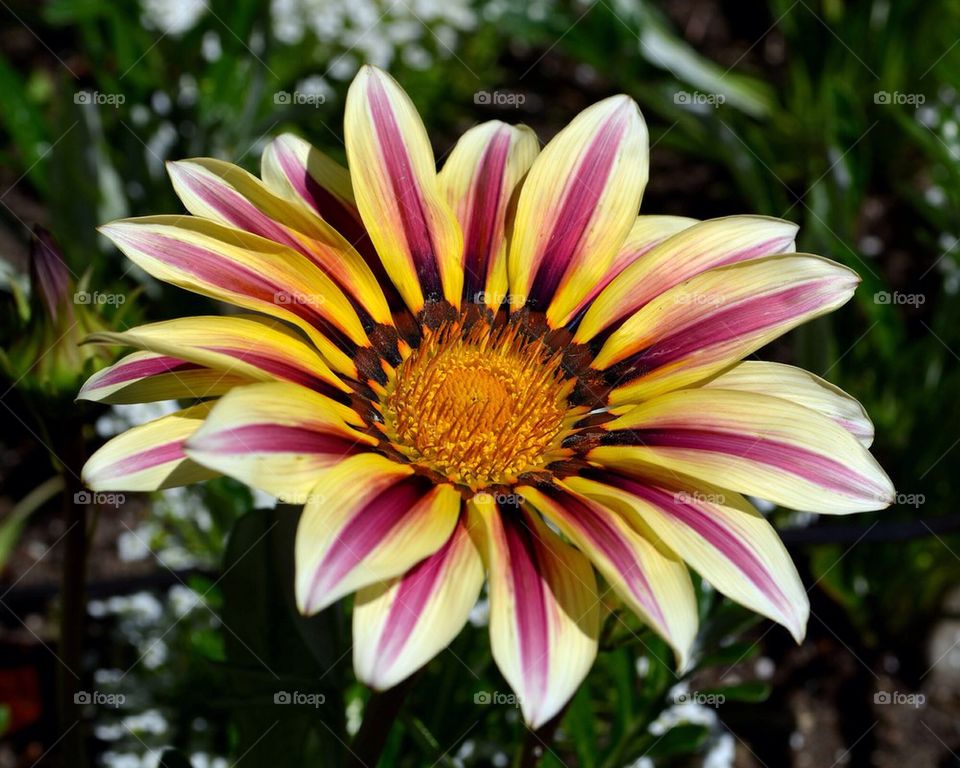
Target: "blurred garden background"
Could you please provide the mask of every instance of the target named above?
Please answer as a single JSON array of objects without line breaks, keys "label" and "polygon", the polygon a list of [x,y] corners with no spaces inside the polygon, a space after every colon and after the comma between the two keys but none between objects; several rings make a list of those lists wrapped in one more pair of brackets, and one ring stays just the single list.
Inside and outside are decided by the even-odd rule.
[{"label": "blurred garden background", "polygon": [[[155,494],[90,497],[79,486],[79,466],[106,437],[174,406],[101,406],[73,401],[83,379],[115,353],[75,346],[87,331],[218,310],[212,303],[147,278],[96,233],[97,225],[122,216],[181,212],[164,169],[165,160],[212,155],[256,171],[267,139],[291,130],[343,161],[342,117],[345,88],[362,62],[388,68],[417,102],[441,159],[470,125],[493,118],[530,124],[545,141],[587,104],[622,91],[638,100],[651,131],[651,176],[642,211],[705,218],[753,211],[800,223],[799,250],[828,256],[855,269],[864,280],[853,302],[764,349],[761,357],[803,365],[860,398],[876,423],[875,453],[899,490],[895,507],[844,519],[770,509],[809,590],[813,613],[803,646],[699,584],[703,626],[696,668],[678,679],[663,643],[637,625],[606,634],[597,663],[563,718],[550,733],[528,734],[491,659],[482,603],[459,638],[415,679],[387,739],[384,766],[508,766],[814,768],[960,765],[960,241],[960,2],[914,3],[903,0],[582,0],[124,0],[0,0],[0,696],[0,768],[40,765],[137,767],[328,766],[362,764],[354,738],[368,706],[391,707],[355,682],[350,665],[348,600],[307,621],[292,610],[291,543],[297,515],[227,480]],[[34,229],[51,232],[69,268],[69,297],[54,313],[40,300],[44,276]]]}]

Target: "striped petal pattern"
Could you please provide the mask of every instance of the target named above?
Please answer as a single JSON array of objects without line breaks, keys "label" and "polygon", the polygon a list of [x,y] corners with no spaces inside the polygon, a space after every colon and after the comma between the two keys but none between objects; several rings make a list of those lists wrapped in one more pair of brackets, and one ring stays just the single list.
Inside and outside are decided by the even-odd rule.
[{"label": "striped petal pattern", "polygon": [[856,400],[833,384],[803,369],[783,364],[749,360],[737,364],[702,384],[703,388],[741,391],[778,397],[798,404],[820,413],[848,431],[867,449],[873,442],[874,427],[864,407]]},{"label": "striped petal pattern", "polygon": [[686,217],[662,215],[641,215],[636,220],[605,275],[590,292],[587,303],[590,310],[594,311],[594,299],[612,281],[653,248],[670,237],[696,224],[698,220]]},{"label": "striped petal pattern", "polygon": [[311,615],[360,588],[398,576],[438,550],[449,538],[459,518],[461,498],[451,485],[436,485],[415,474],[412,469],[372,453],[362,453],[345,459],[324,473],[309,494],[296,533],[296,600],[301,613]]},{"label": "striped petal pattern", "polygon": [[356,413],[322,395],[293,384],[276,382],[256,384],[236,389],[219,399],[200,429],[191,436],[185,447],[186,454],[198,463],[272,494],[287,503],[302,504],[317,483],[323,470],[335,465],[346,457],[368,450],[377,443],[375,439],[350,427],[348,422],[358,425],[361,421]]},{"label": "striped petal pattern", "polygon": [[454,214],[440,192],[436,174],[434,155],[425,129],[410,99],[389,75],[365,65],[352,83],[347,98],[345,118],[345,142],[358,209],[386,270],[411,310],[416,313],[423,309],[425,299],[445,299],[459,309],[463,283],[462,236]]},{"label": "striped petal pattern", "polygon": [[261,159],[261,175],[264,183],[274,194],[301,204],[329,225],[363,255],[379,265],[356,205],[350,175],[348,170],[304,140],[292,134],[282,134],[267,144]]},{"label": "striped petal pattern", "polygon": [[849,432],[821,414],[790,401],[771,396],[732,390],[695,389],[671,393],[639,405],[604,426],[599,446],[591,451],[588,458],[605,466],[630,471],[632,467],[659,466],[798,510],[838,514],[881,509],[891,504],[894,491],[889,479],[874,459]]},{"label": "striped petal pattern", "polygon": [[592,664],[597,651],[600,601],[593,571],[585,557],[564,542],[533,514],[516,508],[501,511],[489,496],[472,502],[486,532],[485,547],[489,576],[491,645],[494,658],[502,674],[517,694],[519,706],[529,727],[538,728],[556,715],[573,694]]},{"label": "striped petal pattern", "polygon": [[95,373],[83,386],[77,396],[78,399],[115,404],[145,403],[174,399],[203,399],[222,395],[234,387],[250,383],[255,379],[238,374],[206,367],[171,356],[149,352],[135,352],[125,357],[113,365]]},{"label": "striped petal pattern", "polygon": [[347,352],[370,343],[356,313],[342,292],[331,279],[304,257],[281,244],[203,219],[168,216],[157,216],[116,222],[100,228],[133,262],[155,277],[191,291],[290,322],[304,331],[335,369],[356,377],[356,366]]},{"label": "striped petal pattern", "polygon": [[96,491],[152,491],[200,482],[217,476],[216,472],[196,464],[187,457],[183,450],[185,441],[198,429],[209,410],[210,404],[204,403],[135,427],[111,439],[91,456],[82,470],[82,480],[86,486]]},{"label": "striped petal pattern", "polygon": [[[577,331],[575,341],[585,343],[616,322],[629,316],[669,289],[710,269],[793,250],[797,226],[791,222],[760,216],[734,216],[699,222],[671,217],[640,217],[617,260],[629,261],[591,305]],[[660,236],[675,227],[675,231],[664,237]],[[650,242],[655,237],[660,237],[659,242]]]},{"label": "striped petal pattern", "polygon": [[484,580],[484,568],[479,549],[468,526],[464,513],[447,542],[433,554],[418,563],[401,576],[358,590],[353,607],[353,661],[358,678],[375,689],[383,690],[392,687],[423,666],[447,646],[464,626],[479,596]]},{"label": "striped petal pattern", "polygon": [[770,257],[710,270],[663,293],[625,321],[604,343],[591,367],[606,371],[606,379],[614,388],[609,398],[612,403],[635,402],[696,382],[727,367],[801,323],[836,309],[850,299],[859,280],[853,271],[825,259],[800,254]]},{"label": "striped petal pattern", "polygon": [[741,496],[704,483],[686,480],[680,482],[669,473],[652,469],[646,476],[633,477],[610,471],[594,472],[585,477],[570,478],[566,483],[574,490],[616,511],[637,531],[649,530],[722,593],[739,603],[785,626],[799,643],[803,638],[809,612],[809,602],[793,562],[772,526]]},{"label": "striped petal pattern", "polygon": [[662,547],[652,535],[643,535],[632,528],[609,508],[567,489],[521,487],[520,492],[586,554],[621,599],[670,644],[676,656],[678,669],[683,670],[687,666],[698,623],[695,594],[686,566],[671,552]]},{"label": "striped petal pattern", "polygon": [[[133,347],[162,357],[173,358],[213,369],[225,376],[241,376],[253,381],[285,380],[328,394],[346,393],[351,391],[329,368],[315,349],[299,336],[278,322],[253,316],[220,317],[220,316],[177,319],[149,324],[123,332],[99,332],[88,337],[89,342]],[[104,380],[98,374],[86,386],[97,385]]]},{"label": "striped petal pattern", "polygon": [[296,606],[309,616],[353,592],[353,664],[359,680],[380,691],[395,686],[439,655],[463,628],[487,578],[492,656],[514,692],[528,728],[557,722],[597,654],[601,609],[611,592],[672,647],[680,672],[688,668],[699,619],[690,567],[727,596],[803,637],[809,610],[806,592],[776,532],[740,493],[801,510],[839,514],[883,508],[894,498],[892,484],[868,451],[874,428],[860,403],[825,380],[795,367],[743,359],[799,324],[837,308],[851,298],[858,276],[841,265],[796,251],[796,225],[760,215],[705,220],[638,213],[648,173],[648,134],[635,102],[620,94],[584,110],[542,150],[532,130],[495,121],[474,126],[458,141],[438,174],[429,138],[410,98],[387,73],[365,66],[348,90],[344,134],[349,170],[298,136],[282,134],[265,145],[259,178],[224,161],[200,157],[168,164],[173,185],[189,214],[115,221],[102,230],[133,262],[158,279],[251,313],[169,320],[118,332],[99,330],[85,341],[133,350],[86,382],[79,397],[109,404],[177,399],[198,404],[131,430],[100,447],[83,469],[83,480],[96,490],[153,490],[224,475],[303,507],[293,548]]},{"label": "striped petal pattern", "polygon": [[226,162],[207,158],[197,158],[192,160],[168,163],[167,167],[175,189],[188,211],[195,215],[246,231],[285,246],[301,254],[318,266],[350,299],[363,320],[392,324],[389,307],[375,275],[363,259],[337,230],[306,209],[272,193],[261,181],[246,171]]},{"label": "striped petal pattern", "polygon": [[538,153],[539,144],[535,134],[524,126],[514,127],[498,121],[491,121],[477,126],[466,132],[451,152],[439,175],[440,189],[457,216],[464,236],[464,296],[470,301],[485,305],[495,312],[503,302],[509,303],[507,268],[507,214],[515,193]]},{"label": "striped petal pattern", "polygon": [[510,293],[523,297],[545,312],[549,326],[556,328],[569,321],[587,298],[590,288],[603,278],[635,221],[648,173],[648,139],[646,127],[635,103],[623,95],[604,100],[585,110],[551,141],[535,161],[520,191],[509,255]]}]

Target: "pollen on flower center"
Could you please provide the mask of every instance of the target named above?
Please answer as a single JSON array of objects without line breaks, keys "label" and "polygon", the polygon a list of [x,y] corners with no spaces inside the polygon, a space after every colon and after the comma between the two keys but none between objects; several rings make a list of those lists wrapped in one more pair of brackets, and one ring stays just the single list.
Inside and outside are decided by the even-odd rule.
[{"label": "pollen on flower center", "polygon": [[476,490],[489,485],[513,482],[519,474],[543,467],[549,460],[549,450],[559,444],[566,407],[566,397],[572,385],[561,376],[558,356],[550,353],[539,340],[522,337],[515,328],[493,329],[481,321],[465,333],[457,323],[427,334],[420,346],[399,366],[383,400],[384,427],[393,445],[411,461]]}]

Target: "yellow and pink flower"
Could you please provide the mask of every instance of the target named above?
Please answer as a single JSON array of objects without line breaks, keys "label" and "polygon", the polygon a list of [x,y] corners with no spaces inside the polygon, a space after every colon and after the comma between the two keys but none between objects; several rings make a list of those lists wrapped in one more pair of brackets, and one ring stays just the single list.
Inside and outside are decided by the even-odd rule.
[{"label": "yellow and pink flower", "polygon": [[349,90],[344,127],[349,172],[294,135],[277,137],[264,152],[261,179],[225,162],[201,158],[169,165],[174,186],[191,216],[158,216],[114,222],[102,230],[128,257],[156,278],[240,308],[246,314],[178,319],[92,338],[137,350],[87,381],[80,396],[112,404],[178,398],[195,404],[112,439],[88,461],[83,479],[97,490],[153,490],[226,474],[304,507],[296,540],[296,596],[301,611],[312,615],[353,592],[354,664],[358,677],[378,689],[393,686],[427,663],[459,633],[487,581],[492,654],[534,728],[558,713],[585,676],[596,654],[602,606],[610,589],[671,645],[681,667],[687,663],[698,624],[690,566],[726,595],[803,637],[809,611],[805,590],[773,527],[740,494],[749,494],[794,509],[837,514],[880,509],[892,499],[891,483],[868,451],[873,428],[861,405],[831,384],[796,367],[744,359],[779,335],[850,300],[859,279],[847,267],[795,251],[795,225],[763,216],[736,216],[702,222],[680,217],[637,215],[647,178],[648,132],[635,102],[621,95],[589,107],[542,149],[531,130],[491,121],[464,134],[438,173],[426,131],[410,99],[387,74],[364,67]]}]

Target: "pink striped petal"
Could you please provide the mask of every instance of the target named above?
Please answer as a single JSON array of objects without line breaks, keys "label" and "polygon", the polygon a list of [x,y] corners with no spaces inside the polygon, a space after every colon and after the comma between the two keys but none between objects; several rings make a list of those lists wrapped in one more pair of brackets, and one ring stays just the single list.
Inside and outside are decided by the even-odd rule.
[{"label": "pink striped petal", "polygon": [[465,133],[451,152],[439,175],[441,190],[456,214],[464,235],[464,295],[466,300],[484,305],[495,311],[505,302],[509,303],[506,257],[506,228],[508,209],[521,182],[537,155],[539,144],[535,134],[524,126],[514,127],[498,121],[491,121],[474,127]]},{"label": "pink striped petal", "polygon": [[533,165],[520,191],[508,264],[511,294],[527,297],[531,305],[546,311],[550,327],[560,327],[571,319],[609,269],[635,221],[647,177],[648,143],[646,126],[635,103],[624,95],[604,100],[582,112],[546,146]]},{"label": "pink striped petal", "polygon": [[507,681],[516,693],[523,716],[529,727],[537,728],[555,716],[572,696],[592,665],[597,651],[600,597],[592,568],[584,556],[565,543],[534,514],[515,508],[501,510],[488,498],[482,501],[475,497],[475,509],[486,531],[485,548],[489,575],[491,647],[495,661]]},{"label": "pink striped petal", "polygon": [[359,590],[354,601],[353,616],[353,662],[358,679],[379,690],[390,688],[400,682],[432,659],[459,634],[479,596],[484,580],[484,567],[477,547],[468,529],[466,516],[462,515],[459,523],[445,544],[435,553],[421,561],[400,577]]},{"label": "pink striped petal", "polygon": [[705,389],[694,389],[670,393],[637,406],[622,416],[602,426],[601,446],[590,451],[588,457],[599,464],[627,472],[655,465],[798,510],[840,514],[881,509],[891,504],[894,492],[889,479],[871,455],[849,432],[815,411],[781,398],[748,392]]},{"label": "pink striped petal", "polygon": [[629,526],[624,519],[607,507],[567,489],[546,487],[540,488],[520,487],[517,491],[558,527],[593,563],[621,599],[635,611],[639,617],[667,641],[675,652],[678,669],[683,670],[687,665],[698,623],[695,594],[686,566],[651,534],[641,534]]},{"label": "pink striped petal", "polygon": [[373,453],[361,453],[345,459],[324,473],[309,494],[298,527],[296,541],[296,597],[300,611],[308,615],[318,612],[342,597],[361,588],[401,575],[439,549],[449,538],[458,520],[461,504],[460,494],[449,485],[435,486],[423,477],[414,475],[412,469]]},{"label": "pink striped petal", "polygon": [[202,467],[187,458],[183,450],[184,443],[202,423],[210,408],[210,403],[204,403],[155,420],[129,430],[110,440],[92,455],[83,468],[81,476],[85,485],[95,491],[150,491],[200,482],[217,476],[217,473]]},{"label": "pink striped petal", "polygon": [[364,223],[388,273],[410,309],[416,313],[423,308],[425,300],[445,299],[459,308],[463,282],[462,237],[455,216],[439,191],[433,152],[424,127],[411,100],[388,74],[366,65],[358,73],[348,91],[345,119],[345,142],[357,205]]},{"label": "pink striped petal", "polygon": [[591,471],[585,478],[570,478],[564,482],[573,489],[615,510],[637,530],[651,529],[658,537],[719,591],[732,599],[786,627],[799,643],[803,638],[809,611],[807,595],[789,555],[773,528],[747,501],[737,494],[703,483],[679,478],[668,472],[653,470],[645,476],[632,477],[611,471]]},{"label": "pink striped petal", "polygon": [[265,148],[261,160],[261,175],[266,186],[276,194],[304,205],[336,230],[362,254],[372,270],[383,269],[364,227],[355,200],[348,170],[301,138],[287,132],[272,140]]},{"label": "pink striped petal", "polygon": [[[300,336],[278,321],[254,316],[210,316],[182,318],[145,325],[122,332],[98,332],[87,338],[88,342],[133,347],[156,354],[160,358],[174,358],[217,371],[227,380],[231,377],[241,377],[250,381],[289,381],[328,395],[337,395],[351,391],[326,365],[316,350]],[[104,386],[101,374],[96,374],[84,388]]]},{"label": "pink striped petal", "polygon": [[252,378],[206,367],[174,357],[150,352],[134,352],[116,363],[95,373],[83,386],[77,395],[77,399],[116,404],[142,403],[176,399],[201,399],[222,395],[234,387],[253,382]]},{"label": "pink striped petal", "polygon": [[349,427],[348,422],[357,423],[360,419],[351,409],[317,393],[294,384],[276,382],[253,384],[232,390],[217,402],[201,428],[192,435],[185,447],[186,454],[197,463],[278,497],[284,502],[302,504],[320,478],[322,471],[359,452],[368,450],[377,443],[376,439]]},{"label": "pink striped petal", "polygon": [[[697,275],[713,268],[794,250],[797,227],[794,223],[768,217],[746,215],[714,219],[686,226],[649,248],[647,227],[642,224],[644,216],[638,220],[639,232],[632,233],[618,259],[631,259],[629,263],[594,300],[577,330],[575,341],[584,344],[600,333],[633,314],[664,292]],[[640,242],[630,243],[636,237]]]},{"label": "pink striped petal", "polygon": [[392,320],[389,307],[374,273],[363,259],[337,230],[305,208],[273,193],[258,179],[243,169],[222,161],[205,157],[168,163],[167,167],[175,188],[188,211],[195,215],[247,231],[285,246],[301,254],[316,265],[350,298],[362,321],[392,325]]},{"label": "pink striped petal", "polygon": [[624,322],[606,341],[591,364],[593,368],[605,371],[605,380],[614,388],[610,395],[610,403],[637,402],[702,380],[734,363],[796,326],[835,309],[850,299],[860,278],[843,266],[815,256],[782,254],[709,270],[661,294]]},{"label": "pink striped petal", "polygon": [[649,251],[672,236],[698,223],[696,219],[685,217],[665,215],[641,215],[636,220],[628,235],[603,278],[591,289],[584,308],[589,309],[590,305],[597,295],[615,278]]},{"label": "pink striped petal", "polygon": [[156,216],[115,222],[100,228],[132,261],[157,278],[191,291],[290,322],[304,331],[335,369],[352,377],[358,374],[351,356],[356,348],[369,346],[369,340],[355,311],[346,297],[331,279],[305,257],[278,243],[203,219],[179,216]]},{"label": "pink striped petal", "polygon": [[841,389],[804,369],[778,363],[748,360],[737,364],[702,384],[704,388],[733,390],[758,393],[782,398],[814,410],[829,418],[849,432],[866,448],[870,448],[874,435],[874,427],[864,407],[855,399]]}]

